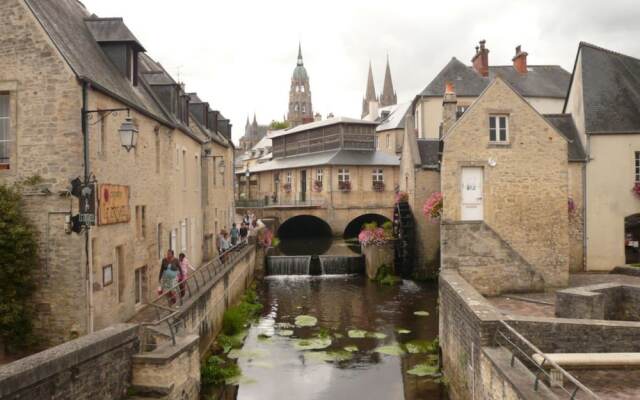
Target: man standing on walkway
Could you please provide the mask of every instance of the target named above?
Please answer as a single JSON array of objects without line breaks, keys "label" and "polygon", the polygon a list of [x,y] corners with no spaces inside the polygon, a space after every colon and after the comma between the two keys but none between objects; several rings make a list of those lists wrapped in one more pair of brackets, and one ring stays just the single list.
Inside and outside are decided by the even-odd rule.
[{"label": "man standing on walkway", "polygon": [[239,233],[240,235],[240,239],[242,243],[246,243],[247,241],[248,233],[248,229],[247,225],[243,222],[240,229]]},{"label": "man standing on walkway", "polygon": [[177,258],[174,257],[174,251],[170,249],[167,252],[166,257],[162,261],[160,270],[159,279],[161,286],[161,293],[168,292],[169,300],[171,305],[175,304],[176,298],[175,288],[178,282],[178,277],[182,275],[180,264]]}]

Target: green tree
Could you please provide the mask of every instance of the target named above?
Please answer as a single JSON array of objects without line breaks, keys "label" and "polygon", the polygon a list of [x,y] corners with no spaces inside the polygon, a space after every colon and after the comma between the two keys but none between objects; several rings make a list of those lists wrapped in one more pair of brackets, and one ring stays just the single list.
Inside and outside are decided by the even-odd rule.
[{"label": "green tree", "polygon": [[289,127],[289,123],[286,121],[275,121],[275,120],[271,122],[270,127],[271,129],[276,130],[286,129]]},{"label": "green tree", "polygon": [[37,243],[37,236],[35,230],[23,212],[21,195],[15,187],[0,185],[0,339],[4,344],[7,351],[14,351],[23,349],[33,344],[31,297],[35,289],[34,279],[31,271],[38,266]]}]

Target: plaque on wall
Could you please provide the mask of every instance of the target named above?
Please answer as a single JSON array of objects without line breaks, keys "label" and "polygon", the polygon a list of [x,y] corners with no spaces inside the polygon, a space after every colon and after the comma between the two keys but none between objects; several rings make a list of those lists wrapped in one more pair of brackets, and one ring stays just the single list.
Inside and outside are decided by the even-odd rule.
[{"label": "plaque on wall", "polygon": [[98,225],[106,225],[122,223],[127,223],[130,221],[129,188],[128,186],[107,184],[99,184],[98,215]]}]

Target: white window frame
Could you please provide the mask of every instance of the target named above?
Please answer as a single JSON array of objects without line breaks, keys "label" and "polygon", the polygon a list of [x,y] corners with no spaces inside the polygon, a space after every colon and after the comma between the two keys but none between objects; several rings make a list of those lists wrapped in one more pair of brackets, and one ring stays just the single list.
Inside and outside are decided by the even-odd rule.
[{"label": "white window frame", "polygon": [[384,172],[382,168],[374,168],[372,172],[372,181],[375,182],[384,182]]},{"label": "white window frame", "polygon": [[634,152],[635,158],[635,181],[636,183],[640,183],[640,151],[636,151]]},{"label": "white window frame", "polygon": [[0,160],[0,165],[11,165],[12,147],[11,143],[13,142],[12,138],[11,119],[11,94],[5,92],[0,94],[0,96],[5,97],[8,103],[6,116],[0,116],[0,121],[7,121],[7,126],[6,139],[0,139],[0,144],[6,145],[6,160]]},{"label": "white window frame", "polygon": [[316,181],[321,182],[322,184],[323,180],[323,169],[321,168],[317,168],[316,171]]},{"label": "white window frame", "polygon": [[138,268],[134,271],[134,299],[135,305],[139,305],[143,304],[146,300],[146,294],[144,290],[146,283],[145,281],[147,277],[147,266],[143,266]]},{"label": "white window frame", "polygon": [[292,171],[287,171],[285,178],[285,183],[290,184],[294,183],[293,182],[293,176]]},{"label": "white window frame", "polygon": [[349,182],[350,180],[350,172],[348,168],[339,168],[338,171],[338,182]]},{"label": "white window frame", "polygon": [[187,223],[187,219],[185,219],[180,221],[180,234],[181,244],[180,248],[181,248],[180,252],[184,252],[185,253],[187,252],[188,244],[188,240],[187,236],[188,234]]},{"label": "white window frame", "polygon": [[[494,115],[489,115],[489,139],[490,143],[495,143],[504,144],[509,142],[509,116],[502,114],[498,114]],[[494,124],[494,128],[491,127],[492,120]],[[504,128],[501,123],[504,119]]]},{"label": "white window frame", "polygon": [[389,150],[391,147],[391,145],[390,134],[386,134],[386,145]]}]

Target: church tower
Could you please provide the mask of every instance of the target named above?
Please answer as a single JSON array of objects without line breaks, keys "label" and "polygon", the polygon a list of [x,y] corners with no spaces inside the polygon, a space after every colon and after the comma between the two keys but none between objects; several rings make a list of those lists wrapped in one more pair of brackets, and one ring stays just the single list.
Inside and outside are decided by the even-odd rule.
[{"label": "church tower", "polygon": [[291,127],[314,121],[314,116],[312,106],[311,94],[308,75],[303,63],[301,46],[299,43],[299,50],[297,64],[292,75],[287,120]]},{"label": "church tower", "polygon": [[393,86],[388,55],[387,57],[387,61],[384,82],[383,89],[382,93],[380,97],[380,106],[384,107],[397,104],[397,96]]},{"label": "church tower", "polygon": [[378,99],[376,95],[372,70],[371,61],[369,67],[366,92],[363,99],[362,108],[362,118],[363,118],[370,114],[370,105],[373,101],[377,103]]}]

